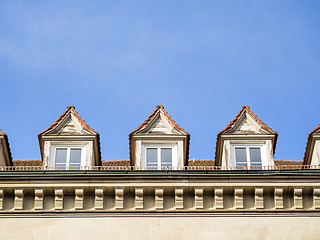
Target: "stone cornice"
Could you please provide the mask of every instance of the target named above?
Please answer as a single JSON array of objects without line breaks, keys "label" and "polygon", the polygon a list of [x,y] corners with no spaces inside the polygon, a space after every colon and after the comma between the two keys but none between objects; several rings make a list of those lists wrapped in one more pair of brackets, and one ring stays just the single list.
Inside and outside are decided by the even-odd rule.
[{"label": "stone cornice", "polygon": [[50,214],[65,213],[131,213],[151,213],[155,214],[172,213],[207,214],[266,214],[305,213],[320,214],[320,170],[305,170],[301,171],[289,170],[287,171],[218,171],[213,172],[199,171],[31,171],[7,171],[0,172],[0,214],[17,213],[29,214],[46,213]]}]

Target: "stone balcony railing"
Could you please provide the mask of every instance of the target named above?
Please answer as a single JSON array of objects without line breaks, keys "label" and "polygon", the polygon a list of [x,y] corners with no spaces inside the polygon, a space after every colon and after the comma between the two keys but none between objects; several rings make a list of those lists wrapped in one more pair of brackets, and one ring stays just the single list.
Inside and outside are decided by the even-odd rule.
[{"label": "stone balcony railing", "polygon": [[14,171],[6,169],[0,172],[0,214],[7,214],[16,213],[23,214],[80,213],[125,213],[156,214],[160,213],[221,214],[305,214],[320,214],[320,170],[316,169],[282,170],[243,170],[233,171],[229,170],[221,171],[204,169],[200,170],[167,171],[107,170],[49,170],[44,168],[23,170],[19,168]]}]

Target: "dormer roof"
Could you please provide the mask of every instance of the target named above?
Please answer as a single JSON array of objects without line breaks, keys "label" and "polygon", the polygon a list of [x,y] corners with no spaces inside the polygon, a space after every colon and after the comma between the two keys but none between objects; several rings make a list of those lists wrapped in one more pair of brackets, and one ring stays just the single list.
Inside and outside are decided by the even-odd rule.
[{"label": "dormer roof", "polygon": [[252,111],[248,105],[244,105],[241,109],[228,125],[222,130],[217,134],[216,146],[215,159],[218,159],[219,151],[220,150],[219,145],[221,141],[221,135],[244,135],[247,137],[255,135],[274,135],[273,148],[273,152],[275,152],[276,145],[278,133],[265,124],[262,120],[257,117]]},{"label": "dormer roof", "polygon": [[38,134],[38,136],[40,147],[41,155],[43,158],[43,145],[42,140],[41,142],[42,137],[49,136],[87,136],[94,136],[97,142],[98,148],[98,154],[99,162],[101,161],[100,144],[100,137],[99,133],[92,129],[80,116],[73,105],[69,105],[65,111],[60,115],[58,119],[53,122],[48,128]]},{"label": "dormer roof", "polygon": [[38,136],[45,135],[99,135],[99,133],[92,129],[80,116],[75,109],[74,105],[69,105],[67,108],[58,119],[51,124],[48,128],[38,134]]},{"label": "dormer roof", "polygon": [[230,133],[241,134],[277,134],[277,132],[273,130],[269,127],[257,117],[247,105],[244,105],[231,122],[222,130],[218,133],[218,135]]},{"label": "dormer roof", "polygon": [[1,139],[5,140],[3,142],[1,141],[2,143],[2,147],[6,149],[3,152],[5,156],[8,160],[7,165],[12,166],[13,164],[12,160],[12,156],[9,143],[7,134],[0,129],[0,139]]},{"label": "dormer roof", "polygon": [[314,146],[314,136],[317,135],[320,137],[320,124],[309,133],[307,142],[305,150],[304,159],[303,164],[305,165],[309,165],[311,164],[311,160]]},{"label": "dormer roof", "polygon": [[157,105],[156,108],[145,121],[129,134],[129,138],[130,137],[135,134],[168,134],[187,135],[191,135],[187,132],[176,123],[165,110],[163,106],[164,105]]}]

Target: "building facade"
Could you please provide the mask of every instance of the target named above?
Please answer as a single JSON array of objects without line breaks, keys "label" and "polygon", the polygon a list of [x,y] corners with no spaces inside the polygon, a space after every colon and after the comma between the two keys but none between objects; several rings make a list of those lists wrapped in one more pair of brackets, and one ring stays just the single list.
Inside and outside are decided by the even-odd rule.
[{"label": "building facade", "polygon": [[38,135],[42,160],[12,160],[8,139],[4,132],[0,132],[1,149],[0,164],[0,220],[2,228],[0,235],[1,239],[149,239],[320,239],[320,181],[318,136],[319,126],[309,134],[304,161],[273,160],[278,134],[258,118],[248,106],[244,106],[236,116],[217,136],[215,159],[209,160],[189,160],[190,134],[182,128],[171,118],[162,105],[158,105],[148,118],[129,135],[130,160],[101,161],[99,134],[85,123],[73,106],[69,106],[65,112],[50,126]]}]

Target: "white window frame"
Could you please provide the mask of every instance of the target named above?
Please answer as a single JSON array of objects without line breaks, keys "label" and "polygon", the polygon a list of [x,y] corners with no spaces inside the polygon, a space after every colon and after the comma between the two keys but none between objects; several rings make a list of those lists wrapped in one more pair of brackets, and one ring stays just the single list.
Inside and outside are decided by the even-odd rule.
[{"label": "white window frame", "polygon": [[146,153],[148,148],[156,148],[157,150],[157,158],[158,160],[157,169],[164,169],[167,167],[162,167],[161,164],[161,149],[164,148],[171,148],[172,150],[172,168],[170,165],[170,168],[175,169],[177,169],[178,165],[177,152],[177,145],[175,144],[143,144],[142,149],[142,166],[144,167],[148,167],[152,168],[151,166],[147,166],[147,158],[146,160],[147,153]]},{"label": "white window frame", "polygon": [[[62,148],[66,148],[67,150],[66,168],[69,168],[70,166],[70,152],[72,148],[81,149],[81,156],[80,167],[86,166],[86,147],[83,145],[53,145],[51,146],[51,150],[50,157],[51,155],[49,167],[50,166],[55,167],[61,167],[56,165],[55,163],[56,157],[56,149]],[[65,166],[61,166],[62,167],[64,167]],[[71,167],[73,167],[72,165]]]},{"label": "white window frame", "polygon": [[[267,166],[267,160],[266,153],[265,144],[235,144],[231,145],[231,152],[232,164],[233,166],[237,166],[236,159],[235,149],[238,148],[246,148],[247,167],[251,167],[250,153],[249,150],[251,148],[260,148],[261,160],[261,166]],[[239,164],[238,166],[240,166]]]}]

